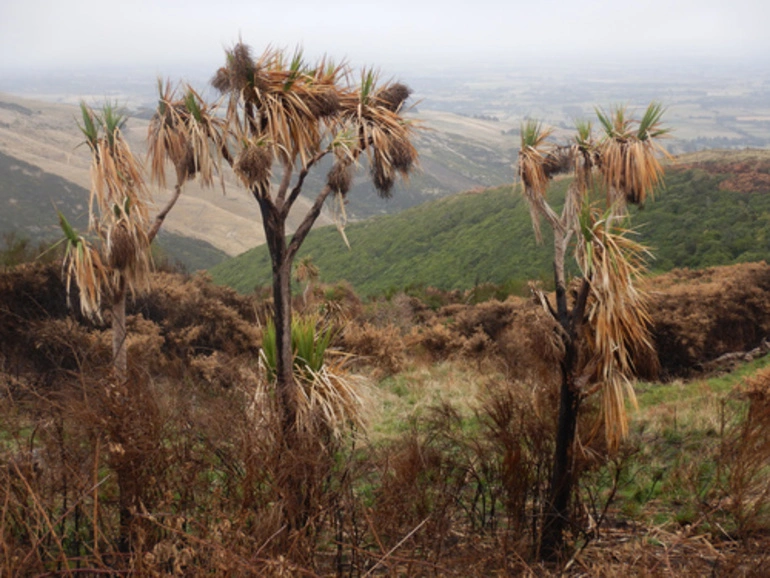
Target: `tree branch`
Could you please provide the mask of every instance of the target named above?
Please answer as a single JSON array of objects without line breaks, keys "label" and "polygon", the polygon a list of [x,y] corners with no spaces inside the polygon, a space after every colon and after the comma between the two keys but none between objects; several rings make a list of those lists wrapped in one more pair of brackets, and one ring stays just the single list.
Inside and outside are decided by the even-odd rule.
[{"label": "tree branch", "polygon": [[312,167],[325,156],[330,152],[330,148],[325,150],[318,152],[299,173],[297,181],[291,192],[287,201],[281,208],[284,213],[284,217],[288,216],[289,211],[300,194],[306,177]]},{"label": "tree branch", "polygon": [[326,199],[332,191],[331,187],[326,185],[322,191],[318,194],[314,203],[293,235],[288,247],[287,253],[289,260],[293,258],[319,215]]},{"label": "tree branch", "polygon": [[275,204],[279,211],[283,211],[284,201],[287,191],[290,185],[291,177],[293,173],[293,163],[286,158],[283,163],[283,167],[284,171],[277,195]]},{"label": "tree branch", "polygon": [[573,337],[577,329],[582,323],[585,312],[585,308],[587,303],[587,299],[590,292],[591,283],[589,279],[584,277],[573,309],[571,315],[570,329]]},{"label": "tree branch", "polygon": [[178,180],[171,198],[161,212],[157,215],[153,224],[148,233],[148,241],[151,243],[154,239],[168,214],[174,206],[181,194],[182,185]]}]

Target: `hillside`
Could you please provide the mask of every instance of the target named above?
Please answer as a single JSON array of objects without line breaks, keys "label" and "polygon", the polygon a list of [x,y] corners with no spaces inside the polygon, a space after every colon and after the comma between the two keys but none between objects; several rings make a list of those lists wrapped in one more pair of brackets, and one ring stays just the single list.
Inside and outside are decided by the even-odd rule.
[{"label": "hillside", "polygon": [[[372,575],[373,559],[389,562],[378,576],[454,576],[766,576],[770,530],[767,472],[770,467],[770,376],[767,337],[770,331],[770,267],[765,263],[671,273],[654,279],[653,332],[666,382],[639,382],[635,387],[639,403],[620,451],[610,452],[590,431],[597,425],[598,397],[589,395],[582,403],[579,508],[569,540],[573,569],[539,565],[535,559],[554,444],[559,375],[558,353],[552,347],[553,321],[534,300],[514,297],[469,305],[466,295],[442,295],[452,301],[438,307],[403,294],[365,304],[352,292],[319,287],[297,312],[309,316],[324,311],[344,358],[327,356],[328,366],[364,396],[369,429],[339,439],[302,437],[314,467],[304,470],[317,492],[307,492],[316,516],[311,528],[287,532],[276,514],[286,498],[279,473],[288,456],[278,434],[275,405],[259,357],[266,311],[262,299],[211,284],[204,276],[153,273],[149,292],[131,301],[128,313],[130,380],[116,384],[111,373],[111,331],[67,307],[60,263],[23,265],[0,272],[0,480],[2,576],[53,576],[70,567],[82,574],[163,576],[174,575],[269,576],[335,576],[344,560],[354,576]],[[129,526],[120,523],[128,495],[141,505]],[[126,551],[119,541],[127,526],[139,536]],[[734,373],[703,376],[705,366]]]},{"label": "hillside", "polygon": [[[87,190],[90,186],[88,149],[80,146],[82,139],[77,123],[80,113],[78,107],[66,104],[56,104],[0,94],[0,152],[64,179]],[[229,255],[236,255],[263,242],[263,235],[258,219],[258,209],[254,200],[242,190],[231,173],[225,175],[226,188],[224,195],[221,188],[204,189],[196,182],[186,183],[182,196],[164,224],[164,228],[168,232],[205,241]],[[124,133],[134,153],[144,155],[148,120],[134,117],[127,122]],[[162,205],[169,197],[171,189],[159,190],[155,186],[153,195],[157,204]],[[319,220],[320,225],[332,223],[330,218],[323,216]],[[307,199],[299,199],[299,208],[309,206]],[[291,216],[290,225],[296,226],[296,216]],[[102,101],[88,101],[98,107]],[[0,180],[6,179],[5,173],[0,171]]]},{"label": "hillside", "polygon": [[[546,235],[542,247],[535,243],[525,201],[508,186],[477,193],[464,193],[430,203],[397,214],[350,225],[345,231],[353,249],[348,251],[334,226],[314,231],[308,238],[298,258],[309,254],[320,270],[323,282],[347,279],[359,292],[369,294],[412,285],[429,285],[443,289],[466,289],[483,282],[500,283],[550,277],[550,241]],[[765,178],[770,171],[770,151],[737,152],[685,155],[667,169],[666,188],[642,209],[634,209],[632,221],[642,242],[651,248],[656,258],[650,265],[653,271],[663,272],[679,266],[694,268],[770,259],[770,185]],[[271,272],[266,248],[256,248],[211,270],[214,279],[246,293],[258,285],[269,285]],[[553,185],[553,194],[563,194],[566,180]]]},{"label": "hillside", "polygon": [[[501,134],[515,126],[513,121],[504,123],[466,117],[448,112],[414,111],[413,116],[425,130],[420,130],[415,142],[421,157],[421,166],[409,183],[396,185],[392,199],[380,199],[369,182],[365,163],[360,167],[349,194],[348,217],[352,220],[403,210],[433,199],[476,187],[499,185],[509,179],[511,154],[516,142],[515,136]],[[77,106],[28,99],[0,93],[0,152],[85,188],[90,186],[88,151],[79,146],[82,139],[76,123],[79,113]],[[242,188],[230,171],[225,170],[226,193],[219,188],[205,190],[196,183],[188,183],[180,200],[164,226],[170,232],[203,240],[230,255],[235,255],[264,242],[257,204]],[[125,132],[134,152],[143,153],[148,121],[152,113],[151,101],[133,111]],[[309,206],[307,198],[300,198],[297,209],[289,218],[290,229],[296,226],[300,213],[304,213]],[[312,172],[307,180],[306,191],[316,190],[323,184],[322,177]],[[326,212],[317,220],[319,226],[332,224],[332,215]],[[156,192],[156,202],[161,203],[170,195],[168,190]],[[0,180],[7,176],[0,169]]]},{"label": "hillside", "polygon": [[[63,236],[58,223],[57,210],[61,211],[73,225],[81,231],[85,231],[88,223],[87,210],[89,191],[55,174],[45,172],[35,166],[0,152],[0,207],[0,237],[5,236],[10,241],[12,235],[15,240],[26,239],[34,243],[55,241]],[[160,254],[172,262],[179,262],[191,271],[210,268],[227,258],[226,254],[205,241],[184,236],[162,229],[156,244]]]}]

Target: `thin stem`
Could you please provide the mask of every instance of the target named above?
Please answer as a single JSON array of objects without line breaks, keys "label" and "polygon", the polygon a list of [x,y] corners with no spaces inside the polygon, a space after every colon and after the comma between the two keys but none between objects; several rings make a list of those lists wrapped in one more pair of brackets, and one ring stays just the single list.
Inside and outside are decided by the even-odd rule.
[{"label": "thin stem", "polygon": [[165,219],[176,203],[180,196],[182,188],[182,184],[178,181],[174,189],[172,196],[162,211],[158,213],[153,224],[148,233],[148,242],[151,243],[159,231]]}]

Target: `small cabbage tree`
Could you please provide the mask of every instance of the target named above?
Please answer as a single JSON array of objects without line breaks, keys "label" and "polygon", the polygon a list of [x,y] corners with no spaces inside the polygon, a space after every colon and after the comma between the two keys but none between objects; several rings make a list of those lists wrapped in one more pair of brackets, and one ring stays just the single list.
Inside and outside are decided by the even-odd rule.
[{"label": "small cabbage tree", "polygon": [[113,366],[120,382],[127,377],[126,330],[125,310],[127,292],[133,293],[148,286],[151,263],[150,246],[180,195],[184,182],[198,175],[204,185],[211,185],[219,156],[210,149],[223,139],[223,120],[214,116],[200,96],[188,87],[181,98],[169,86],[161,84],[158,108],[150,123],[148,141],[152,180],[165,186],[165,168],[169,160],[176,171],[176,182],[172,196],[164,207],[151,219],[152,200],[145,175],[144,166],[134,155],[124,137],[123,130],[126,119],[112,104],[106,104],[98,114],[85,104],[81,103],[82,123],[80,127],[91,155],[91,192],[89,206],[89,229],[86,235],[77,234],[60,212],[59,216],[67,245],[65,260],[68,296],[74,280],[79,290],[81,310],[85,316],[100,318],[104,299],[111,312],[113,339]]},{"label": "small cabbage tree", "polygon": [[[114,106],[107,103],[98,114],[85,104],[81,104],[82,123],[80,127],[91,155],[91,193],[89,205],[89,229],[86,235],[77,234],[60,212],[59,216],[67,245],[64,263],[69,298],[73,280],[78,288],[81,311],[88,317],[100,318],[105,305],[111,311],[113,366],[118,385],[128,384],[126,313],[126,295],[148,287],[151,267],[150,245],[179,197],[184,183],[198,174],[205,185],[212,183],[213,165],[219,155],[210,153],[211,143],[221,137],[222,120],[212,116],[199,96],[189,88],[181,99],[167,86],[162,86],[158,110],[151,121],[148,137],[153,179],[165,184],[165,167],[168,160],[173,164],[177,177],[174,193],[161,211],[151,220],[150,213],[152,202],[144,174],[144,166],[132,153],[123,135],[125,119]],[[133,514],[139,505],[140,484],[136,477],[136,463],[129,462],[127,466],[116,466],[119,492],[120,530],[119,543],[121,550],[127,551]],[[128,435],[115,427],[118,443]],[[130,415],[138,416],[138,412],[132,413],[127,402],[120,407]]]},{"label": "small cabbage tree", "polygon": [[[663,171],[658,157],[664,152],[657,141],[668,132],[661,126],[662,106],[652,103],[640,121],[629,118],[624,108],[615,108],[608,113],[596,111],[605,134],[594,141],[591,123],[579,122],[572,143],[559,147],[548,140],[553,132],[534,121],[528,121],[522,126],[518,171],[524,195],[529,205],[536,237],[540,240],[540,223],[544,218],[554,233],[554,258],[555,304],[538,290],[539,299],[558,324],[562,348],[560,402],[553,468],[541,539],[541,556],[556,556],[563,546],[563,531],[569,516],[569,502],[576,480],[574,456],[579,409],[584,399],[595,393],[601,395],[600,421],[609,448],[614,450],[627,433],[626,400],[635,401],[631,380],[642,363],[656,363],[649,331],[650,320],[644,294],[637,285],[645,270],[646,249],[630,237],[626,207],[628,203],[641,204],[662,184]],[[557,173],[571,173],[572,177],[561,212],[557,213],[548,200],[549,183]],[[564,260],[574,238],[575,259],[582,275],[574,297],[569,299]]]}]

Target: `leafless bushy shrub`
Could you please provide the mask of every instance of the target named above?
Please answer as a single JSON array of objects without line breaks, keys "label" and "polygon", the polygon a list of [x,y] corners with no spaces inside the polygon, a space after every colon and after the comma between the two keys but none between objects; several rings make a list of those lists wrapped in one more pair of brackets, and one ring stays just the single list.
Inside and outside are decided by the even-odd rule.
[{"label": "leafless bushy shrub", "polygon": [[193,356],[221,351],[231,355],[248,352],[257,355],[260,341],[260,334],[256,323],[257,309],[251,299],[239,295],[232,289],[215,286],[203,276],[186,277],[165,273],[153,275],[150,291],[138,298],[129,311],[139,313],[149,320],[159,325],[165,341],[164,348],[169,356],[186,360]]}]

